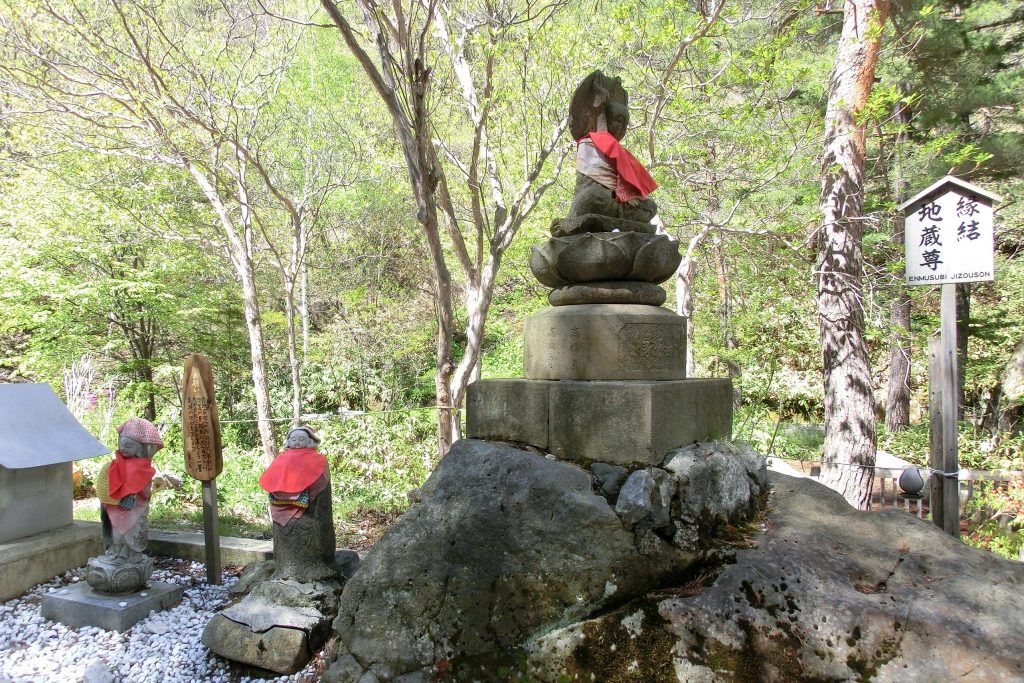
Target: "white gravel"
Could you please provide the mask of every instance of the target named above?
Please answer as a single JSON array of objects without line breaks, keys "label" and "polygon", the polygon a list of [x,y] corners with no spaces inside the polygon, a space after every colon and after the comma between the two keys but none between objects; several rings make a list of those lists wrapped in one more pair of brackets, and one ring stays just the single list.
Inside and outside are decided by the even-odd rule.
[{"label": "white gravel", "polygon": [[225,573],[221,587],[206,584],[204,564],[160,557],[151,580],[177,583],[185,587],[183,601],[173,609],[151,614],[123,634],[92,627],[73,629],[39,616],[39,606],[44,593],[84,580],[84,567],[68,572],[34,588],[19,598],[0,604],[0,683],[76,683],[83,680],[89,669],[89,682],[114,681],[128,683],[219,682],[232,683],[267,680],[282,682],[307,683],[319,680],[323,665],[322,654],[301,671],[291,676],[263,679],[252,676],[248,670],[212,654],[200,641],[203,629],[214,613],[229,602],[227,588],[238,580],[236,576]]}]

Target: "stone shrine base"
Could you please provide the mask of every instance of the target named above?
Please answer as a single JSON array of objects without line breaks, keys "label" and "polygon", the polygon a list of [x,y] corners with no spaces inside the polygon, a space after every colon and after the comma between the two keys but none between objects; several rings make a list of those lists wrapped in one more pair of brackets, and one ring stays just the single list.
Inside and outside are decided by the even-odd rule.
[{"label": "stone shrine base", "polygon": [[467,397],[467,438],[506,441],[528,444],[553,454],[560,459],[587,463],[595,461],[623,465],[659,465],[668,451],[699,441],[730,439],[732,423],[732,387],[729,379],[691,379],[668,381],[563,381],[516,379],[481,380],[469,386]]},{"label": "stone shrine base", "polygon": [[103,595],[95,592],[83,582],[43,595],[40,615],[73,628],[93,626],[112,631],[123,632],[149,615],[151,611],[162,611],[179,603],[183,595],[183,587],[176,584],[163,582],[154,582],[148,587],[138,592],[122,595]]},{"label": "stone shrine base", "polygon": [[0,601],[5,601],[23,594],[35,585],[46,581],[73,568],[84,565],[89,558],[104,552],[98,523],[76,521],[67,526],[0,544]]}]

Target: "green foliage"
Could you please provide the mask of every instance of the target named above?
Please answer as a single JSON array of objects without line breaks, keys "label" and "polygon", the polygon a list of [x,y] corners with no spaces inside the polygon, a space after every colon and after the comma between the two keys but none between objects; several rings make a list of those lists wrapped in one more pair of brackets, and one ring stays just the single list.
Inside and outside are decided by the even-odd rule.
[{"label": "green foliage", "polygon": [[965,540],[970,545],[988,550],[1004,557],[1016,560],[1021,558],[1021,554],[1024,549],[1024,479],[1018,479],[1007,484],[988,482],[980,482],[967,506],[966,512],[969,517],[982,520],[981,524],[973,527]]},{"label": "green foliage", "polygon": [[[978,429],[968,422],[959,422],[958,427],[958,447],[960,467],[968,469],[991,470],[1024,470],[1024,434],[1001,432],[991,435]],[[929,423],[924,421],[903,431],[891,434],[879,433],[879,448],[919,466],[929,466]]]},{"label": "green foliage", "polygon": [[408,492],[423,483],[433,467],[436,456],[436,417],[433,409],[357,415],[342,421],[333,420],[320,425],[321,451],[329,457],[336,512],[342,519],[362,510],[400,511],[408,507]]},{"label": "green foliage", "polygon": [[734,416],[734,438],[749,443],[754,449],[768,457],[777,457],[784,460],[818,461],[822,457],[823,434],[821,426],[811,423],[779,419],[779,414],[760,404],[751,403],[739,407]]}]

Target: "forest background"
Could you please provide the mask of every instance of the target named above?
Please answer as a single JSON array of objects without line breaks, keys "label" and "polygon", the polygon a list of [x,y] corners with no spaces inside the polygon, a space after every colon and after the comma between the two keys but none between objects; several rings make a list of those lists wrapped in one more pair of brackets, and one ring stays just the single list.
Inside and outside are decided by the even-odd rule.
[{"label": "forest background", "polygon": [[[331,463],[339,531],[354,545],[370,521],[398,514],[459,430],[464,386],[477,377],[522,376],[524,318],[545,307],[547,291],[528,272],[529,247],[546,239],[551,220],[567,213],[574,183],[573,144],[564,128],[569,96],[578,81],[596,67],[621,78],[630,95],[631,127],[623,142],[653,172],[664,230],[680,239],[684,259],[665,304],[688,316],[688,375],[732,377],[736,407],[734,435],[772,456],[819,461],[824,402],[815,279],[826,102],[843,20],[844,2],[414,0],[404,4],[138,0],[1,0],[0,10],[0,381],[48,382],[96,437],[112,445],[115,426],[131,415],[145,415],[161,427],[167,447],[155,459],[159,469],[182,475],[180,385],[184,356],[201,351],[213,361],[226,465],[218,489],[226,533],[267,533],[266,508],[255,482],[290,422],[300,418],[318,428]],[[903,286],[900,202],[950,172],[1004,196],[996,217],[996,280],[957,288],[962,378],[961,464],[965,467],[1024,470],[1024,220],[1024,123],[1021,112],[1024,5],[996,0],[965,2],[894,1],[881,33],[874,87],[856,122],[866,128],[861,305],[878,417],[878,448],[923,465],[927,460],[927,339],[938,329],[938,289]],[[151,517],[156,525],[195,525],[202,517],[198,482],[185,478],[183,489],[160,491]],[[1013,555],[1022,544],[1021,532],[994,526],[974,531],[973,542]],[[987,493],[986,504],[1021,513],[1024,490],[1013,487]]]}]

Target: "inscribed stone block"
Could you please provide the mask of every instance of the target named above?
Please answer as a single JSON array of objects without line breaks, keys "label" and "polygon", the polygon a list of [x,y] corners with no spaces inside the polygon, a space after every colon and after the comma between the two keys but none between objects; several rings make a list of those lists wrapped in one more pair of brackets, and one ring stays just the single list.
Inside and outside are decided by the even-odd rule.
[{"label": "inscribed stone block", "polygon": [[553,307],[529,318],[526,323],[524,372],[526,379],[575,380],[679,380],[685,378],[686,319],[666,309],[655,306],[620,304],[583,304]]}]

